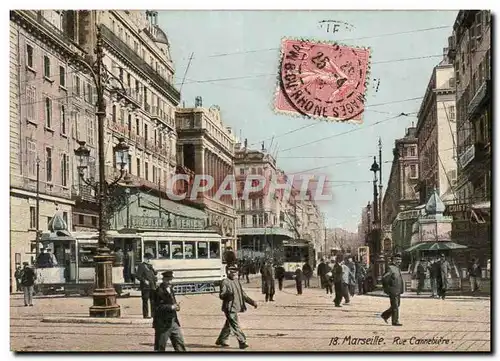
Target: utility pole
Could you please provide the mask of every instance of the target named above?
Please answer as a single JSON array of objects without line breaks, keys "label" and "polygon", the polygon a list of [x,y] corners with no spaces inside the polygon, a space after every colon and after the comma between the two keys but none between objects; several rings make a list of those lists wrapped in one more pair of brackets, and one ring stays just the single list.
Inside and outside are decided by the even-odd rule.
[{"label": "utility pole", "polygon": [[[379,146],[379,209],[378,207],[379,213],[379,218],[381,234],[381,242],[383,242],[382,231],[383,219],[382,221],[383,213],[382,209],[383,195],[382,190],[383,186],[382,181],[382,144],[381,137],[379,137],[378,148]],[[383,246],[381,243],[380,249],[382,250]]]},{"label": "utility pole", "polygon": [[36,219],[35,223],[36,229],[36,240],[35,238],[36,248],[35,252],[36,254],[36,259],[34,260],[38,260],[39,253],[40,231],[39,225],[40,211],[40,199],[39,195],[40,169],[40,160],[38,156],[37,155],[36,162]]}]

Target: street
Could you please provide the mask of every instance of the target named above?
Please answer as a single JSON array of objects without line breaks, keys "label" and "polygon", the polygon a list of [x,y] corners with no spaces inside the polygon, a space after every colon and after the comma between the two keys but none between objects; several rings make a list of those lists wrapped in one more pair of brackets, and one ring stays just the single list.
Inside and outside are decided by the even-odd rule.
[{"label": "street", "polygon": [[[239,315],[242,328],[246,335],[250,346],[246,351],[429,351],[490,351],[490,300],[467,297],[452,297],[446,300],[405,298],[401,300],[400,317],[403,327],[394,327],[385,323],[378,315],[389,306],[388,298],[365,295],[353,297],[350,305],[334,308],[331,295],[327,295],[317,288],[304,289],[303,295],[296,296],[293,281],[286,281],[284,291],[277,291],[276,302],[266,304],[260,290],[260,280],[256,279],[249,284],[243,284],[248,295],[259,302],[258,310],[249,306],[248,312]],[[54,297],[36,298],[34,307],[24,307],[21,294],[11,296],[11,351],[153,351],[153,331],[150,320],[141,319],[141,297],[118,298],[122,314],[121,319],[103,320],[99,323],[69,323],[67,319],[76,318],[87,318],[92,299],[87,297]],[[225,318],[220,310],[221,303],[217,294],[181,296],[176,297],[181,304],[180,321],[188,351],[240,351],[234,335],[229,338],[230,348],[222,349],[214,345]],[[172,350],[169,343],[167,350]]]}]

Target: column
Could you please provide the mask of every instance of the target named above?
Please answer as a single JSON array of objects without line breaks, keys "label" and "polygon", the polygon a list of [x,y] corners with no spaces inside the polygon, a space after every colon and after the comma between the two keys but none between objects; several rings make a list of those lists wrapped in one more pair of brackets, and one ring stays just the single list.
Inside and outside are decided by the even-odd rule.
[{"label": "column", "polygon": [[195,169],[191,170],[194,171],[196,175],[197,174],[203,174],[204,168],[205,170],[204,157],[204,153],[206,152],[205,147],[201,145],[201,146],[196,147],[195,152]]},{"label": "column", "polygon": [[211,164],[210,173],[209,173],[212,177],[214,181],[214,185],[211,194],[212,197],[215,193],[216,177],[216,168],[215,164],[216,162],[216,158],[214,154],[212,152],[211,155]]}]

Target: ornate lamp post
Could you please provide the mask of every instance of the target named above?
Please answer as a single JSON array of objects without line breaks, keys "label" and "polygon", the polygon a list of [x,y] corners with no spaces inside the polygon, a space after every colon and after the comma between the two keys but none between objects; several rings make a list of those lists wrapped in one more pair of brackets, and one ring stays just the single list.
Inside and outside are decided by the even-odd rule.
[{"label": "ornate lamp post", "polygon": [[377,181],[378,183],[377,174],[380,170],[380,167],[377,162],[374,155],[374,161],[371,166],[370,171],[374,173],[373,184],[373,224],[374,226],[372,232],[372,252],[374,259],[374,269],[375,273],[374,275],[377,280],[381,277],[379,266],[380,262],[380,233],[381,235],[380,224],[379,209],[378,194]]},{"label": "ornate lamp post", "polygon": [[[82,71],[87,71],[91,76],[95,84],[97,96],[97,109],[96,114],[98,122],[98,149],[99,177],[98,182],[91,178],[85,180],[85,170],[88,165],[90,150],[85,146],[85,142],[79,142],[80,147],[74,151],[79,163],[79,175],[82,180],[96,191],[99,207],[99,234],[97,254],[94,258],[95,266],[95,286],[93,294],[93,304],[89,311],[91,317],[120,317],[120,307],[116,302],[117,295],[112,283],[112,266],[114,258],[107,246],[106,233],[108,216],[106,211],[109,194],[108,190],[118,183],[125,173],[128,160],[128,147],[123,138],[119,140],[119,144],[114,148],[120,168],[120,174],[109,185],[106,180],[105,169],[105,137],[106,103],[104,97],[104,91],[115,92],[119,99],[125,99],[126,95],[125,87],[118,78],[108,71],[104,63],[103,40],[98,26],[95,52],[95,61],[91,64],[79,57],[72,58],[73,63],[81,66]],[[111,79],[119,83],[119,87],[111,86]]]}]

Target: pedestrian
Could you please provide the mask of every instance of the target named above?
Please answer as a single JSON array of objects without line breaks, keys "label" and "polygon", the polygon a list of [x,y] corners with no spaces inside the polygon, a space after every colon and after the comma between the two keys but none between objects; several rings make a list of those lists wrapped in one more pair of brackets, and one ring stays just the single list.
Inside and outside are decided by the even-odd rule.
[{"label": "pedestrian", "polygon": [[335,289],[335,296],[334,301],[335,307],[341,307],[341,303],[343,295],[344,295],[342,281],[343,283],[343,268],[340,262],[341,258],[341,257],[337,255],[332,271],[332,276],[331,281],[332,279]]},{"label": "pedestrian", "polygon": [[22,278],[22,270],[20,265],[18,265],[17,264],[16,269],[14,276],[16,281],[16,292],[21,292],[22,290],[21,280]]},{"label": "pedestrian", "polygon": [[277,278],[278,282],[279,290],[282,291],[283,287],[283,282],[285,274],[285,270],[283,266],[280,263],[275,269],[275,277]]},{"label": "pedestrian", "polygon": [[124,254],[120,247],[116,247],[115,250],[115,257],[114,266],[118,267],[122,267],[123,266],[124,258]]},{"label": "pedestrian", "polygon": [[[151,263],[151,259],[153,258],[153,255],[147,252],[144,256],[144,262],[139,264],[137,273],[136,277],[140,282],[140,286],[142,302],[142,313],[144,318],[149,318],[154,317],[154,313],[155,309],[154,303],[155,299],[153,290],[157,289],[156,288],[157,276],[156,278],[157,271],[155,271]],[[151,317],[149,316],[148,311],[148,302],[150,307],[151,313]]]},{"label": "pedestrian", "polygon": [[310,278],[312,277],[313,271],[310,265],[307,262],[303,265],[302,270],[304,278],[304,286],[305,288],[309,288],[310,286]]},{"label": "pedestrian", "polygon": [[440,267],[439,263],[436,258],[435,258],[431,260],[431,263],[429,267],[431,286],[432,291],[431,298],[435,298],[438,297],[437,292],[437,279],[440,273]]},{"label": "pedestrian", "polygon": [[425,267],[425,260],[421,259],[417,267],[416,275],[417,279],[417,295],[420,295],[424,287],[425,277],[426,272]]},{"label": "pedestrian", "polygon": [[21,284],[23,288],[24,296],[24,305],[25,307],[29,306],[33,306],[33,300],[34,286],[36,278],[36,274],[33,268],[29,266],[29,262],[23,262],[23,268],[21,274]]},{"label": "pedestrian", "polygon": [[351,274],[350,269],[344,261],[341,262],[342,270],[342,292],[344,300],[344,304],[346,305],[350,303],[350,301],[349,282],[351,278]]},{"label": "pedestrian", "polygon": [[162,273],[162,283],[156,289],[154,293],[154,298],[155,310],[153,318],[153,327],[155,331],[154,346],[154,351],[165,351],[168,339],[170,339],[173,347],[176,352],[185,352],[186,350],[180,324],[177,313],[180,309],[180,304],[176,300],[174,291],[172,285],[172,281],[174,277],[172,271],[168,270]]},{"label": "pedestrian", "polygon": [[362,295],[366,294],[365,283],[366,272],[366,268],[364,264],[361,262],[357,262],[355,263],[356,267],[356,272],[358,291],[358,295]]},{"label": "pedestrian", "polygon": [[263,288],[265,292],[265,300],[266,302],[271,301],[269,302],[274,302],[275,287],[275,283],[274,274],[272,266],[271,261],[269,258],[264,265],[262,269],[262,274]]},{"label": "pedestrian", "polygon": [[234,266],[229,266],[228,271],[227,278],[223,279],[221,284],[219,297],[223,302],[221,308],[225,315],[226,319],[225,323],[215,343],[217,345],[223,347],[228,347],[227,340],[232,332],[236,337],[239,343],[239,348],[244,349],[249,347],[246,342],[246,338],[239,325],[238,314],[247,311],[246,304],[247,303],[257,309],[257,303],[248,296],[244,291],[241,284],[236,278],[237,268]]},{"label": "pedestrian", "polygon": [[333,267],[333,262],[330,262],[330,265],[326,265],[325,272],[326,270],[326,274],[324,276],[325,282],[326,294],[333,294],[333,275],[332,271]]},{"label": "pedestrian", "polygon": [[250,283],[249,277],[251,266],[252,261],[250,259],[246,259],[243,265],[243,275],[244,275],[246,279],[246,283]]},{"label": "pedestrian", "polygon": [[399,321],[399,311],[401,294],[404,294],[404,284],[400,269],[401,261],[401,254],[397,254],[391,258],[391,262],[388,266],[386,272],[382,277],[382,281],[384,292],[390,297],[390,307],[381,314],[381,318],[387,323],[388,318],[392,318],[392,326],[403,326]]},{"label": "pedestrian", "polygon": [[350,296],[353,297],[355,293],[355,289],[357,284],[356,275],[356,267],[353,261],[353,260],[352,256],[349,256],[346,263],[349,269],[349,278],[348,287]]},{"label": "pedestrian", "polygon": [[[322,289],[326,288],[326,276],[328,265],[325,263],[323,257],[320,261],[319,265],[318,263],[317,274],[318,275],[320,282],[320,286]],[[327,293],[328,295],[328,290]]]},{"label": "pedestrian", "polygon": [[446,295],[446,293],[448,286],[448,274],[450,273],[450,269],[451,267],[449,263],[446,259],[444,255],[445,254],[441,254],[440,261],[438,262],[439,266],[439,273],[437,279],[437,283],[438,297],[441,297],[443,301],[444,300]]},{"label": "pedestrian", "polygon": [[469,277],[471,289],[471,292],[474,293],[480,290],[480,279],[482,275],[481,272],[482,272],[481,268],[479,264],[479,260],[478,260],[474,258],[473,257],[471,265],[469,268]]},{"label": "pedestrian", "polygon": [[298,267],[295,272],[294,278],[295,278],[297,294],[300,295],[302,295],[302,287],[303,273],[300,267]]},{"label": "pedestrian", "polygon": [[133,250],[133,245],[129,245],[129,247],[127,251],[124,256],[124,274],[125,282],[128,283],[135,283],[135,276],[136,272],[135,267],[135,254]]}]

